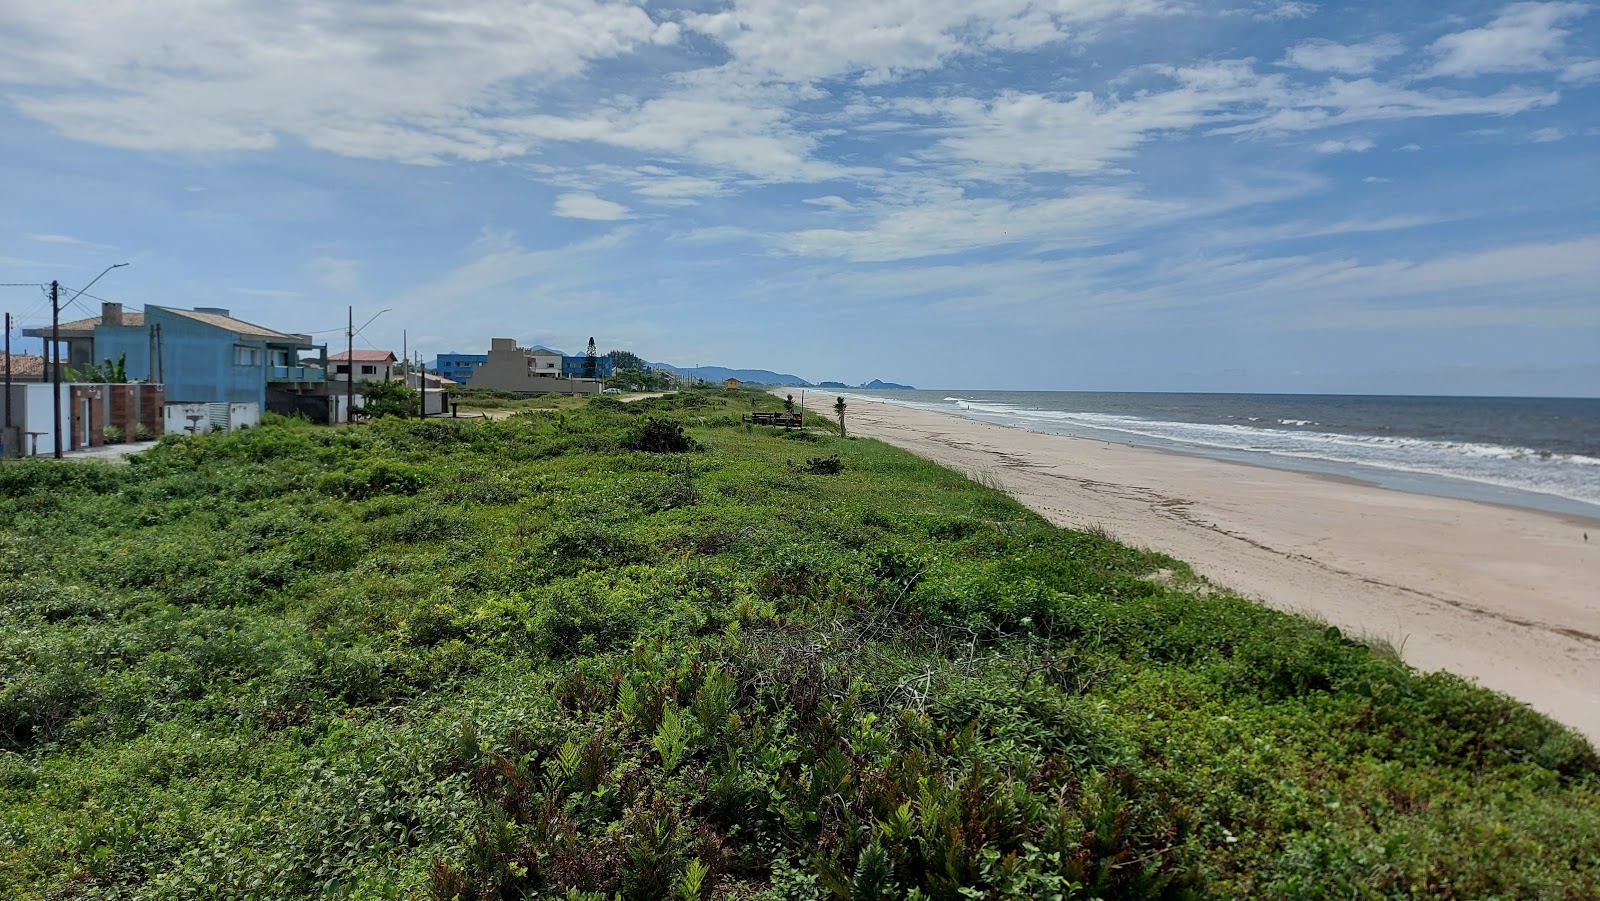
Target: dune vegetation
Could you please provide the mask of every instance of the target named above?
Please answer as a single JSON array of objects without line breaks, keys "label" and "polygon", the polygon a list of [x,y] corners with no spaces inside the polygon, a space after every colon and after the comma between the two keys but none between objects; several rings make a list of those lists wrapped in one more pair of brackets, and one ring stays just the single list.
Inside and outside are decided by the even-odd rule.
[{"label": "dune vegetation", "polygon": [[1583,738],[1512,700],[1443,674],[1420,674],[1330,628],[1212,590],[1199,590],[1183,563],[1093,534],[1056,529],[999,492],[876,441],[840,438],[828,419],[806,434],[744,425],[739,413],[781,406],[776,397],[716,390],[521,412],[503,421],[386,419],[360,428],[325,429],[278,418],[233,436],[170,437],[126,466],[28,461],[0,466],[0,883],[7,898],[857,899],[1420,898],[1588,899],[1600,896],[1600,761]]}]

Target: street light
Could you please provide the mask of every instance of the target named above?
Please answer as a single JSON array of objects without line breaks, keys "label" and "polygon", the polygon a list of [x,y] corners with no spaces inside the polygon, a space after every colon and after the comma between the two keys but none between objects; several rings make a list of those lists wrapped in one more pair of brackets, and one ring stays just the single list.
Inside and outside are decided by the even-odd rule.
[{"label": "street light", "polygon": [[367,327],[380,316],[393,310],[388,308],[381,310],[364,323],[360,330],[355,329],[353,325],[353,306],[348,306],[347,312],[347,424],[354,424],[354,408],[353,404],[354,392],[355,362],[353,358],[353,337]]},{"label": "street light", "polygon": [[[54,402],[54,458],[59,459],[63,458],[62,437],[62,415],[60,394],[61,374],[59,340],[59,314],[60,310],[59,295],[60,287],[58,281],[53,280],[51,284],[52,319],[52,333],[51,338],[53,365],[52,381]],[[69,304],[73,301],[112,269],[125,267],[130,264],[125,262],[109,266],[67,300]]]}]

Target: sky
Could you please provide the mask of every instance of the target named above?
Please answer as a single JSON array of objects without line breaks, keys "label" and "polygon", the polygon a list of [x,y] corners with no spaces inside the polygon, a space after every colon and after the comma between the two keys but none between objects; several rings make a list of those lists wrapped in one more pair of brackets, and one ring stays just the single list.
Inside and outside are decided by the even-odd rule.
[{"label": "sky", "polygon": [[[1304,0],[740,0],[684,3],[516,0],[9,0],[0,7],[0,283],[59,282],[74,290],[121,261],[66,312],[75,317],[104,301],[229,308],[238,317],[342,346],[348,307],[365,327],[356,346],[481,354],[495,336],[579,352],[587,341],[675,364],[762,368],[853,384],[877,378],[926,388],[1600,395],[1600,4],[1588,2],[1315,3]],[[32,326],[49,320],[40,290],[0,286],[0,306]]]}]

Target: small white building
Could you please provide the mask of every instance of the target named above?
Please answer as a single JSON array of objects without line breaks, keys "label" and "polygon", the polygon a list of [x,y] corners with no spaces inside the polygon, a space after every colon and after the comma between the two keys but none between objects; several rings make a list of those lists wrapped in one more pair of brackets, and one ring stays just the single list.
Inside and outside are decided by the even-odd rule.
[{"label": "small white building", "polygon": [[562,353],[543,348],[538,348],[528,351],[528,358],[529,374],[537,377],[541,376],[560,377],[562,369]]}]

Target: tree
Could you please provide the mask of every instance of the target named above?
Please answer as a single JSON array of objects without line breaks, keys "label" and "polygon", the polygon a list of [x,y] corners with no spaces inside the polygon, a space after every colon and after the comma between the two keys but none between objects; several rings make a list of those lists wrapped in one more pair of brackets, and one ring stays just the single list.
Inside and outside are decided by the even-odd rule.
[{"label": "tree", "polygon": [[583,372],[583,377],[587,379],[595,379],[597,376],[597,351],[594,338],[590,337],[587,348]]},{"label": "tree", "polygon": [[630,351],[612,349],[608,353],[615,371],[632,370],[644,372],[647,364],[636,354]]},{"label": "tree", "polygon": [[845,420],[845,413],[847,405],[844,398],[840,395],[834,405],[834,410],[839,420],[840,432],[841,437],[846,437]]},{"label": "tree", "polygon": [[785,408],[788,413],[793,413],[795,409],[795,404],[793,394],[786,395]]},{"label": "tree", "polygon": [[402,381],[363,381],[360,389],[364,402],[363,410],[368,417],[373,418],[387,416],[410,417],[418,407],[419,392],[409,387]]},{"label": "tree", "polygon": [[128,382],[126,367],[126,354],[121,354],[115,364],[107,357],[102,367],[91,363],[86,364],[82,370],[76,370],[69,367],[64,372],[65,381],[80,383],[105,383],[122,384]]}]

